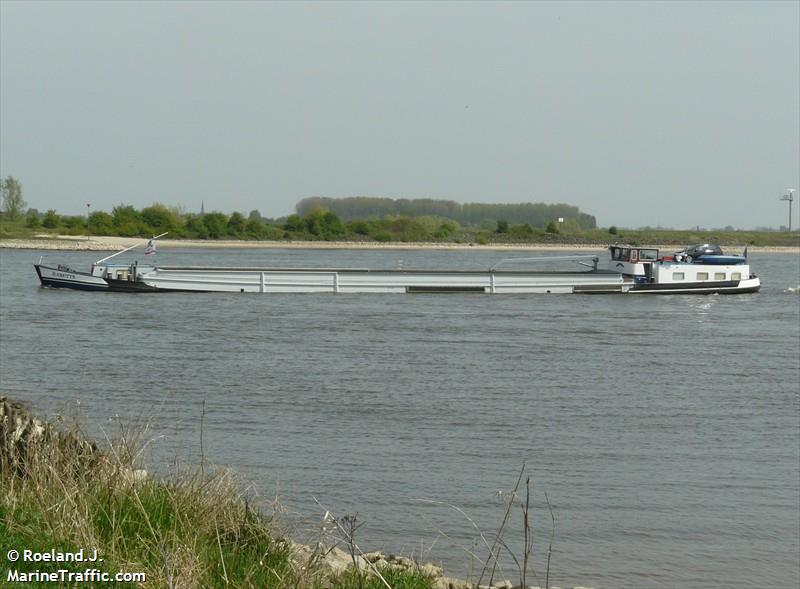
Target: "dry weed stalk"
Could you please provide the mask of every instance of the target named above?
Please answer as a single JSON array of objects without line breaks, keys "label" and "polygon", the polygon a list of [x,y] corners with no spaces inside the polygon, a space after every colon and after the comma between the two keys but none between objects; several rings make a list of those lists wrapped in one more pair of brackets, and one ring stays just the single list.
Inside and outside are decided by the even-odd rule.
[{"label": "dry weed stalk", "polygon": [[[481,542],[488,550],[488,555],[484,560],[477,555],[477,540],[473,541],[472,548],[462,548],[469,557],[467,579],[475,579],[474,565],[476,562],[482,567],[474,585],[481,586],[486,578],[488,586],[492,586],[498,573],[503,576],[503,568],[500,555],[504,551],[513,562],[517,569],[520,587],[527,587],[530,574],[538,584],[538,576],[532,565],[532,559],[534,552],[534,532],[535,528],[531,508],[534,486],[530,476],[525,477],[525,498],[518,503],[521,511],[522,535],[521,555],[511,548],[505,538],[512,513],[519,497],[519,492],[526,466],[523,462],[514,486],[510,492],[498,492],[505,504],[502,521],[491,542],[487,539],[487,535],[461,507],[444,502],[423,499],[422,502],[447,506],[462,515],[476,531]],[[546,492],[544,494],[551,520],[550,538],[546,554],[545,588],[549,589],[551,556],[556,526],[554,512]],[[437,530],[442,536],[449,537],[444,531]]]},{"label": "dry weed stalk", "polygon": [[387,589],[393,589],[381,573],[375,564],[371,562],[360,548],[355,541],[354,533],[361,526],[356,524],[356,516],[345,516],[342,518],[337,518],[316,499],[316,497],[311,497],[319,507],[325,510],[325,517],[328,518],[342,535],[340,541],[344,542],[351,556],[357,576],[360,588],[363,580],[358,568],[357,557],[360,557],[373,574],[378,578]]},{"label": "dry weed stalk", "polygon": [[518,489],[525,469],[525,464],[523,463],[518,476],[517,480],[508,500],[501,525],[495,536],[495,540],[492,545],[489,556],[478,580],[478,585],[480,585],[487,571],[487,564],[492,561],[492,569],[489,580],[490,586],[493,582],[496,570],[499,565],[499,553],[498,544],[505,546],[511,556],[516,560],[512,551],[508,550],[503,541],[503,535],[507,526],[512,509],[514,500],[516,498]]}]

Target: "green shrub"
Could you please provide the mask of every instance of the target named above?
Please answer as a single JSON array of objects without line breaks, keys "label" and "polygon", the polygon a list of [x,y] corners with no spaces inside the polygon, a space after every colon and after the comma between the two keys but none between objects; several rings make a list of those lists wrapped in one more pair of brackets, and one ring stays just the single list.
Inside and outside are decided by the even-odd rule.
[{"label": "green shrub", "polygon": [[101,211],[95,211],[90,214],[89,219],[89,226],[90,232],[96,235],[116,235],[116,229],[113,224],[113,217],[108,213]]},{"label": "green shrub", "polygon": [[26,227],[33,229],[40,227],[42,223],[37,212],[33,210],[29,210],[26,215],[25,222]]},{"label": "green shrub", "polygon": [[245,233],[247,222],[242,214],[238,212],[233,212],[227,222],[227,234],[236,237],[241,237]]},{"label": "green shrub", "polygon": [[509,231],[509,235],[515,237],[528,238],[534,235],[535,231],[531,225],[526,223],[527,224],[516,225],[512,226]]},{"label": "green shrub", "polygon": [[354,221],[350,221],[347,225],[348,230],[355,234],[362,235],[369,235],[372,229],[371,225],[367,221],[359,220]]},{"label": "green shrub", "polygon": [[306,230],[306,225],[303,219],[300,215],[294,214],[289,216],[283,226],[284,230],[291,232],[302,232]]},{"label": "green shrub", "polygon": [[157,234],[165,232],[175,233],[181,229],[183,224],[178,213],[164,205],[159,203],[154,204],[141,210],[141,221],[146,227],[146,233]]},{"label": "green shrub", "polygon": [[227,232],[227,217],[223,213],[217,212],[214,212],[203,215],[202,220],[207,232],[208,238],[217,239],[224,237]]},{"label": "green shrub", "polygon": [[56,228],[60,225],[60,217],[54,209],[49,209],[45,215],[42,223],[44,227],[49,229]]},{"label": "green shrub", "polygon": [[131,227],[132,226],[138,227],[142,220],[141,213],[132,206],[119,204],[112,209],[113,223],[116,228],[124,225]]}]

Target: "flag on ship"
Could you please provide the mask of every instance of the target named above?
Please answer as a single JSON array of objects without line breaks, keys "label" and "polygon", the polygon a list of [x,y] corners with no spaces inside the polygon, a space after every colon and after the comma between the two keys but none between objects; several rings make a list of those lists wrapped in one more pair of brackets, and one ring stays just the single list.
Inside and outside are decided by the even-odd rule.
[{"label": "flag on ship", "polygon": [[156,246],[155,242],[151,239],[150,239],[147,244],[145,250],[145,255],[152,255],[156,254]]}]

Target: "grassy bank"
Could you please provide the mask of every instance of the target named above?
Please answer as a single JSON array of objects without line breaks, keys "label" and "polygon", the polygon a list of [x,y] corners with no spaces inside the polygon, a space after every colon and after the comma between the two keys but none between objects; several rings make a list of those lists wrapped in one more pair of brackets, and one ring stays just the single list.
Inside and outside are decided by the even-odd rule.
[{"label": "grassy bank", "polygon": [[[334,549],[321,547],[300,549],[284,536],[280,523],[251,506],[240,484],[230,472],[194,473],[168,478],[150,478],[138,463],[139,447],[135,440],[122,437],[101,447],[84,437],[76,427],[66,432],[32,418],[21,405],[0,396],[0,558],[6,559],[9,550],[58,553],[83,551],[88,558],[95,548],[102,561],[92,562],[5,562],[0,583],[3,587],[113,587],[313,589],[432,589],[438,582],[419,566],[369,565],[364,558],[354,557],[358,570],[343,564],[332,566],[325,560]],[[58,583],[32,580],[23,583],[24,575],[65,570],[81,576],[88,568],[107,573],[144,573],[146,581],[104,582],[76,576]]]},{"label": "grassy bank", "polygon": [[[110,225],[92,227],[91,234],[97,236],[147,238],[169,230],[169,239],[201,240],[210,243],[222,240],[237,240],[244,244],[256,242],[285,243],[317,241],[332,242],[398,244],[418,242],[437,244],[519,245],[604,245],[615,242],[624,242],[636,245],[671,245],[680,246],[710,242],[730,247],[756,246],[761,247],[800,247],[800,232],[789,231],[628,229],[623,228],[593,229],[554,226],[550,230],[533,228],[528,225],[504,226],[493,229],[462,227],[442,222],[418,218],[404,218],[391,220],[371,221],[354,221],[347,224],[337,223],[337,231],[324,231],[307,219],[296,222],[270,226],[270,231],[246,232],[231,228],[223,223],[213,232],[188,231],[181,227],[156,225],[120,232]],[[5,221],[0,222],[0,239],[53,239],[59,235],[86,236],[86,223],[52,227],[28,227],[23,220]]]}]

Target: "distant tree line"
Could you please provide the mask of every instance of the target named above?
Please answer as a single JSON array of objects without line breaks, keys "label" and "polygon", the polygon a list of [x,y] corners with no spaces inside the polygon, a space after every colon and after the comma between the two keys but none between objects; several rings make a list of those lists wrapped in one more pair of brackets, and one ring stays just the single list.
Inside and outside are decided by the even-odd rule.
[{"label": "distant tree line", "polygon": [[[111,212],[93,211],[87,220],[86,215],[62,215],[52,208],[43,213],[34,208],[28,208],[23,196],[22,184],[12,175],[0,180],[0,238],[25,236],[39,230],[55,233],[146,237],[165,232],[176,238],[215,239],[290,240],[409,241],[471,243],[556,241],[560,243],[601,242],[609,238],[647,243],[677,243],[699,239],[714,241],[709,237],[698,237],[708,230],[698,226],[688,231],[658,227],[620,228],[614,225],[601,231],[597,228],[595,218],[572,205],[532,203],[514,204],[461,204],[450,200],[359,197],[342,198],[312,197],[301,200],[296,206],[297,213],[286,218],[272,219],[263,217],[258,210],[253,210],[246,216],[240,212],[187,213],[181,208],[157,203],[139,210],[127,204],[116,205]],[[717,241],[770,245],[796,245],[800,230],[796,229],[789,235],[788,228],[759,227],[754,230],[741,230],[727,227],[710,231],[730,236]],[[788,240],[764,234],[787,233]]]},{"label": "distant tree line", "polygon": [[[569,205],[524,204],[519,205],[461,204],[451,201],[428,199],[397,199],[360,197],[339,199],[316,198],[304,199],[296,206],[298,213],[283,219],[266,219],[256,210],[252,210],[246,218],[240,211],[228,214],[217,211],[197,214],[159,203],[140,209],[121,203],[108,212],[97,210],[86,215],[62,215],[52,208],[43,213],[31,207],[23,217],[26,204],[22,198],[22,185],[11,176],[1,183],[3,208],[2,219],[29,230],[44,229],[51,233],[84,234],[135,237],[146,237],[167,232],[173,238],[280,240],[339,240],[388,242],[443,241],[487,243],[491,241],[528,241],[557,234],[563,230],[578,231],[586,226],[595,227],[595,218]],[[3,234],[8,235],[8,225]]]},{"label": "distant tree line", "polygon": [[225,238],[250,239],[283,239],[284,231],[270,219],[263,218],[257,210],[251,211],[248,218],[238,211],[228,215],[217,211],[204,214],[185,213],[177,207],[169,207],[160,203],[140,209],[124,204],[116,205],[110,213],[105,211],[93,211],[87,220],[86,215],[61,215],[52,209],[42,213],[35,209],[29,209],[24,224],[31,229],[41,228],[73,234],[84,234],[88,232],[95,235],[146,237],[166,232],[176,238],[218,239]]},{"label": "distant tree line", "polygon": [[573,221],[579,229],[593,229],[597,226],[595,217],[580,211],[578,207],[565,204],[526,203],[516,204],[496,204],[474,203],[461,204],[451,200],[423,199],[396,199],[376,197],[352,197],[344,198],[310,197],[302,200],[296,205],[296,212],[300,215],[304,215],[316,209],[322,208],[332,212],[345,221],[360,219],[379,219],[387,216],[398,215],[411,217],[422,216],[433,216],[451,219],[464,226],[489,228],[493,226],[499,221],[505,221],[512,224],[528,224],[535,228],[545,228],[547,224],[560,218]]},{"label": "distant tree line", "polygon": [[319,206],[302,215],[294,214],[282,219],[266,219],[255,209],[246,216],[239,212],[228,214],[216,211],[203,214],[186,213],[177,208],[156,203],[141,209],[125,204],[116,205],[111,212],[93,211],[88,218],[84,215],[62,215],[51,209],[42,213],[32,207],[18,223],[23,223],[28,230],[42,229],[52,233],[83,234],[135,237],[147,237],[167,232],[172,238],[271,240],[324,240],[395,242],[466,242],[487,243],[491,241],[522,242],[557,234],[564,229],[578,229],[574,220],[558,223],[551,221],[544,230],[534,229],[530,223],[514,224],[502,220],[487,228],[465,227],[453,219],[433,215],[411,216],[394,214],[378,218],[343,220],[335,213]]},{"label": "distant tree line", "polygon": [[717,242],[724,244],[781,245],[800,246],[800,232],[710,232],[703,230],[634,230],[616,228],[582,230],[573,220],[551,221],[542,229],[533,228],[530,224],[513,224],[503,220],[488,228],[466,227],[451,219],[428,215],[415,217],[392,215],[379,219],[360,219],[344,221],[331,211],[316,208],[305,215],[296,214],[282,219],[266,219],[256,210],[245,216],[239,212],[228,214],[215,211],[205,214],[186,213],[157,203],[139,210],[124,204],[113,207],[112,212],[96,211],[90,214],[88,228],[86,215],[61,215],[52,209],[42,213],[30,208],[24,216],[10,221],[5,211],[0,215],[0,238],[27,237],[37,233],[83,235],[114,235],[146,238],[168,231],[171,238],[290,241],[295,240],[315,240],[361,242],[428,242],[476,244],[515,243],[605,244],[611,240],[636,244],[683,244]]}]

